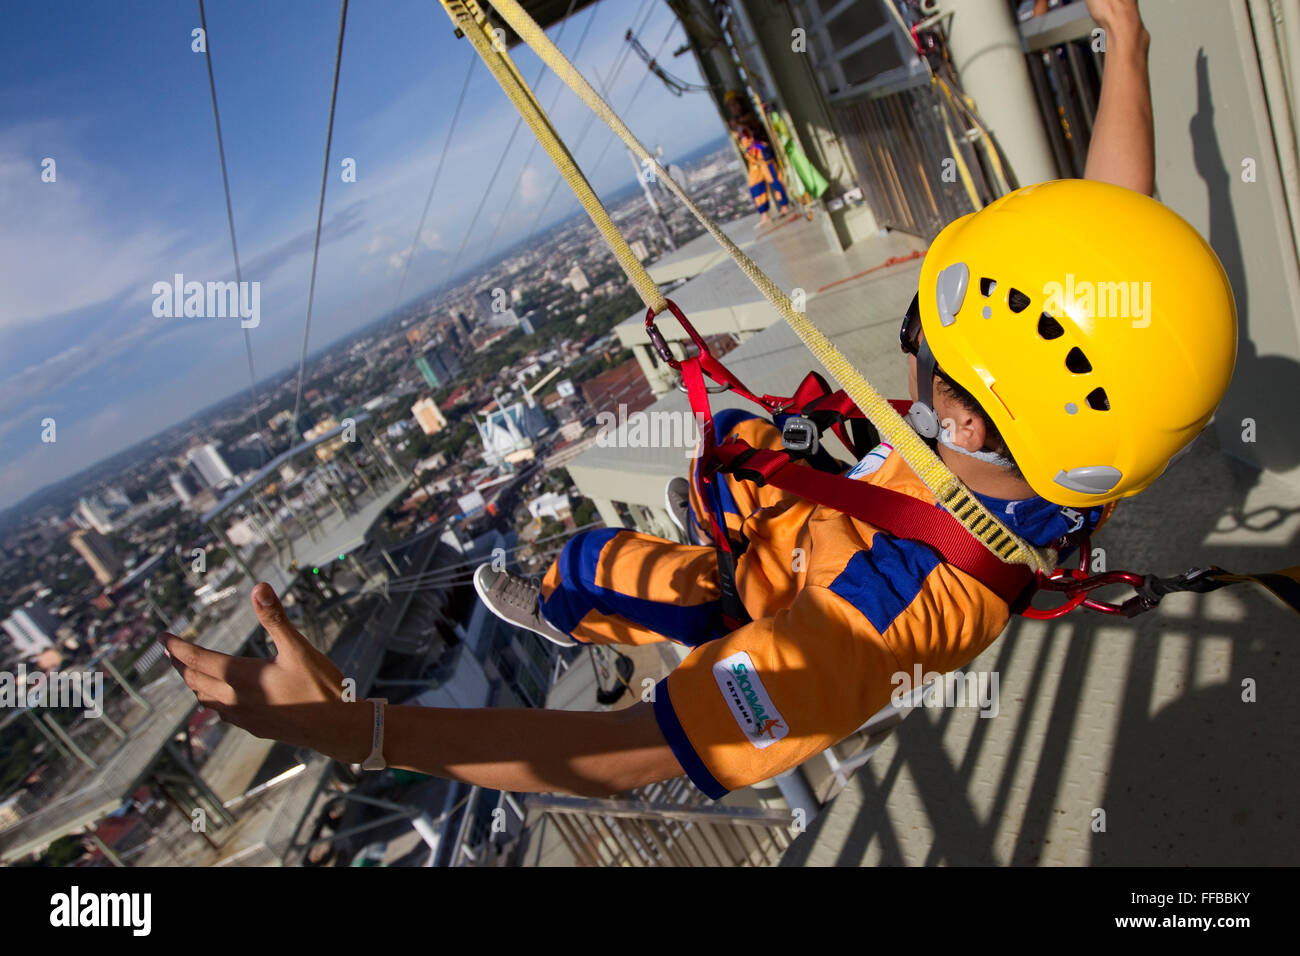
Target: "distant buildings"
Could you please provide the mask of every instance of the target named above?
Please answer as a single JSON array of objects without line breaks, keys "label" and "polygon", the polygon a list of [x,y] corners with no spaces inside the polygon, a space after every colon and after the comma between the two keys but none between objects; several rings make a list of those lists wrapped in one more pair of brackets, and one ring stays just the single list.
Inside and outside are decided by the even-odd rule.
[{"label": "distant buildings", "polygon": [[187,455],[186,460],[196,471],[205,484],[214,490],[223,485],[234,481],[234,475],[215,445],[210,442],[191,449]]},{"label": "distant buildings", "polygon": [[570,515],[571,507],[567,495],[556,493],[549,493],[538,496],[527,503],[529,513],[534,519],[546,516],[562,522]]},{"label": "distant buildings", "polygon": [[[330,415],[318,422],[312,427],[302,433],[303,442],[310,442],[331,431],[338,428],[340,423],[334,416]],[[330,440],[321,442],[313,450],[317,458],[323,462],[329,462],[343,446],[344,438],[340,436]]]},{"label": "distant buildings", "polygon": [[503,408],[500,402],[495,402],[480,414],[485,414],[485,421],[475,420],[484,448],[484,461],[492,467],[533,457],[532,448],[535,439],[541,436],[550,426],[544,413],[529,396],[527,402],[518,401]]},{"label": "distant buildings", "polygon": [[34,601],[16,609],[0,624],[21,658],[25,659],[37,657],[44,651],[53,647],[58,624],[57,620],[42,606]]},{"label": "distant buildings", "polygon": [[[501,317],[507,313],[513,316],[513,311],[510,307],[512,303],[509,293],[501,285],[481,289],[474,293],[473,298],[475,309],[482,322],[492,324],[496,327],[503,327]],[[517,324],[517,317],[512,324]]]},{"label": "distant buildings", "polygon": [[107,539],[95,529],[74,531],[70,540],[71,545],[89,565],[99,583],[106,586],[112,583],[124,571],[124,566],[113,550]]},{"label": "distant buildings", "polygon": [[643,261],[649,258],[649,252],[644,241],[640,239],[630,242],[630,249],[632,253],[638,260]]},{"label": "distant buildings", "polygon": [[411,413],[426,435],[431,435],[436,433],[447,426],[447,420],[438,408],[431,398],[424,398],[414,404],[411,408]]},{"label": "distant buildings", "polygon": [[564,281],[566,284],[570,285],[575,293],[580,293],[590,288],[590,283],[584,272],[579,265],[575,264],[570,270]]},{"label": "distant buildings", "polygon": [[450,383],[461,371],[461,364],[449,347],[444,346],[434,346],[426,350],[415,358],[415,364],[429,388],[441,388]]},{"label": "distant buildings", "polygon": [[77,514],[82,519],[80,523],[85,525],[101,534],[111,533],[113,529],[112,521],[106,509],[94,499],[81,498],[77,510]]},{"label": "distant buildings", "polygon": [[458,311],[452,311],[451,317],[455,327],[459,329],[462,338],[462,342],[467,342],[470,338],[474,330],[467,317],[462,313]]},{"label": "distant buildings", "polygon": [[173,491],[182,504],[188,506],[201,490],[196,480],[186,471],[169,473],[169,483]]},{"label": "distant buildings", "polygon": [[501,311],[492,313],[488,318],[486,323],[489,328],[495,330],[507,330],[512,329],[520,325],[521,320],[513,308],[507,308]]}]

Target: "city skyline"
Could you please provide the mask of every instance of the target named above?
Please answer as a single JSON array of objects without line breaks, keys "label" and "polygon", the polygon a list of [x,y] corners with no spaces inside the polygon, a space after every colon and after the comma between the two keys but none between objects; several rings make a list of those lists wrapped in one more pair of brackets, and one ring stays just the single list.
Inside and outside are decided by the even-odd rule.
[{"label": "city skyline", "polygon": [[[16,214],[0,232],[8,297],[0,318],[0,510],[247,389],[248,369],[239,319],[155,318],[150,288],[178,273],[200,281],[228,281],[234,275],[203,58],[189,49],[198,11],[140,5],[105,10],[95,40],[69,36],[65,70],[40,73],[29,60],[58,13],[25,10],[1,44],[0,99],[10,120],[0,131],[0,191]],[[410,2],[376,11],[353,5],[343,56],[309,353],[356,333],[391,311],[415,227],[471,53],[454,39],[436,6]],[[338,10],[321,6],[268,11],[251,31],[252,6],[210,6],[207,16],[244,280],[261,282],[261,322],[250,330],[259,383],[296,364],[302,338]],[[483,70],[476,70],[402,299],[452,277],[438,268],[452,258],[515,121],[512,109]],[[463,271],[514,244],[540,211],[556,174],[522,129],[455,271]],[[674,158],[718,137],[722,126],[707,100],[673,97],[630,56],[610,98],[619,110],[641,89],[629,121],[639,135]],[[624,49],[623,33],[637,8],[606,3],[589,7],[548,31],[570,55],[587,32],[577,64],[605,76]],[[578,152],[579,162],[603,161],[588,172],[601,192],[621,191],[631,179],[626,157],[599,127]],[[643,42],[655,46],[671,34],[672,12],[647,5],[638,25]],[[567,95],[553,113],[561,133],[576,140],[587,111]],[[543,228],[574,215],[574,202],[562,186],[542,220]],[[539,67],[530,53],[515,51],[521,69],[531,83]],[[356,183],[342,183],[338,168],[344,158],[356,159]],[[549,76],[537,89],[548,107],[559,81]],[[56,181],[41,182],[42,158],[55,158]],[[41,443],[42,420],[57,423],[57,442]],[[113,131],[94,116],[96,105],[119,120]],[[278,83],[268,79],[267,59],[283,61]],[[133,74],[121,65],[134,54],[148,62]],[[43,100],[33,101],[31,76],[43,77]],[[167,133],[157,137],[159,108],[166,102]]]}]

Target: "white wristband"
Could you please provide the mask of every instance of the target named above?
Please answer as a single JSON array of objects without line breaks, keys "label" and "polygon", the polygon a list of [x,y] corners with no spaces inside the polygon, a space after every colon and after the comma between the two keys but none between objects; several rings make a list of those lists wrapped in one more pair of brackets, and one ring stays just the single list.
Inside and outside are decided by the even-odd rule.
[{"label": "white wristband", "polygon": [[384,717],[387,700],[383,698],[367,698],[366,700],[374,703],[374,716],[371,753],[361,765],[363,770],[381,770],[387,767],[383,754],[384,724]]}]

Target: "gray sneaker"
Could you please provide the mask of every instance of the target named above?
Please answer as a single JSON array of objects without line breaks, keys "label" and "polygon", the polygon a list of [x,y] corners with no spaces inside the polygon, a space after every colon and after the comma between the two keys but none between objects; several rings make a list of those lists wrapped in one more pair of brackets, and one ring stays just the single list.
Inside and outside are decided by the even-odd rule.
[{"label": "gray sneaker", "polygon": [[484,563],[477,568],[473,580],[476,591],[489,610],[506,622],[533,632],[560,646],[572,647],[578,643],[568,635],[551,625],[540,613],[540,585],[512,573],[493,569],[490,564]]},{"label": "gray sneaker", "polygon": [[666,508],[672,520],[688,542],[692,539],[689,530],[690,519],[689,504],[689,482],[683,477],[675,477],[668,481],[665,488],[665,500]]}]

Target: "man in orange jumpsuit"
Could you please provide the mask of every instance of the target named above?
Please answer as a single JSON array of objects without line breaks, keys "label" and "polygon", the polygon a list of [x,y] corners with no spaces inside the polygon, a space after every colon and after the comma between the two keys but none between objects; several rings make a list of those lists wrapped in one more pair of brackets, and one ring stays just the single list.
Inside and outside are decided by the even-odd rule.
[{"label": "man in orange jumpsuit", "polygon": [[[611,713],[392,706],[343,699],[343,674],[293,628],[269,584],[254,588],[254,607],[279,650],[272,660],[228,657],[164,634],[164,646],[200,701],[254,734],[313,748],[345,762],[407,768],[505,791],[564,791],[598,797],[686,774],[711,797],[772,777],[844,738],[890,700],[895,674],[960,669],[994,641],[1008,621],[1009,608],[995,593],[921,544],[887,534],[864,520],[729,476],[719,493],[728,531],[749,543],[737,566],[737,587],[752,621],[729,633],[719,625],[716,553],[708,545],[676,543],[623,529],[588,531],[570,540],[540,584],[483,565],[475,586],[494,614],[556,642],[628,643],[675,640],[693,649],[648,701]],[[927,253],[900,339],[907,356],[914,423],[949,467],[1011,530],[1042,546],[1081,526],[1096,527],[1104,506],[1150,485],[1208,421],[1227,387],[1235,358],[1235,308],[1225,274],[1209,245],[1179,216],[1152,200],[1153,154],[1145,33],[1133,0],[1087,0],[1108,38],[1105,80],[1084,179],[1028,186],[945,228]],[[1077,282],[1149,281],[1141,316],[1096,318],[1071,297]],[[934,497],[889,445],[880,445],[845,473],[933,504]],[[774,425],[741,412],[718,415],[718,436],[739,433],[757,447],[775,447],[780,435]],[[692,498],[689,510],[699,519],[705,504]]]}]

